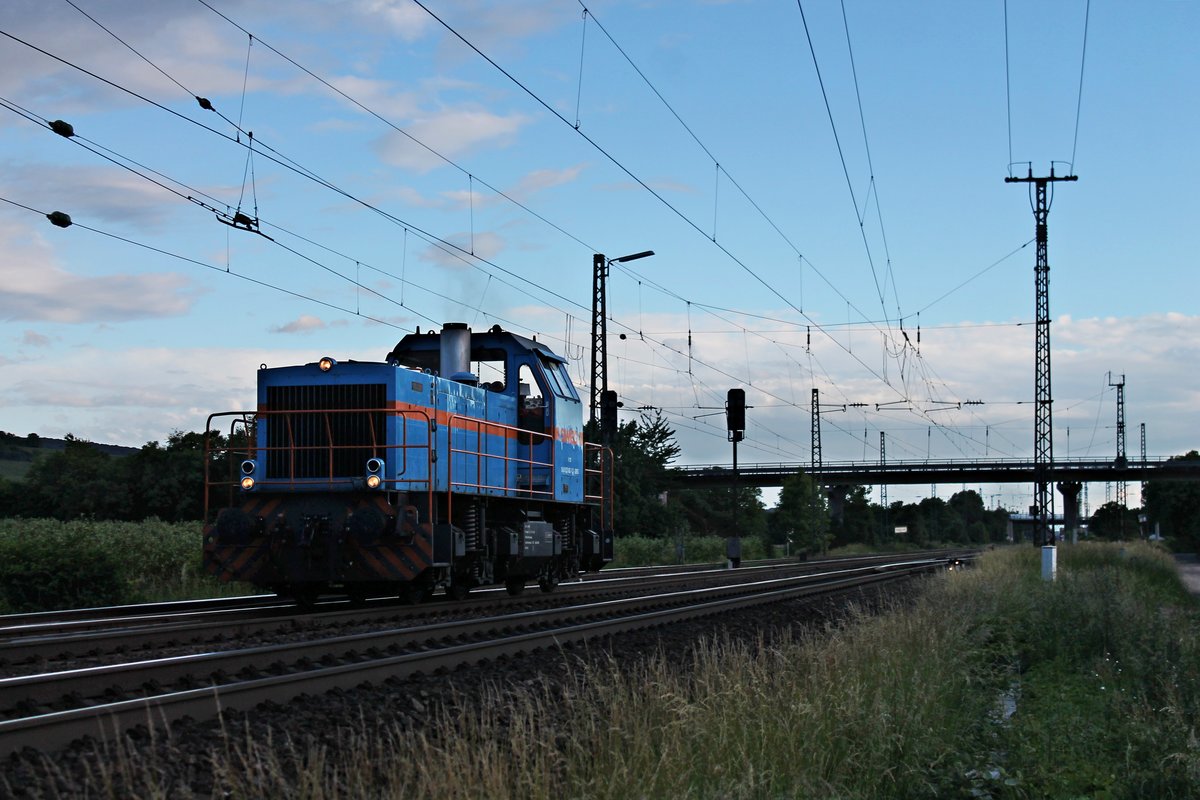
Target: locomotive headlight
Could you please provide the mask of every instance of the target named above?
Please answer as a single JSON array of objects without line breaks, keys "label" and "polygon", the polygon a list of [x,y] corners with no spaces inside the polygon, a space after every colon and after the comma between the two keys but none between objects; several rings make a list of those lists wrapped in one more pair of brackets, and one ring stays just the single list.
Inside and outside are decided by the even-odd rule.
[{"label": "locomotive headlight", "polygon": [[380,488],[382,484],[382,476],[385,469],[385,463],[382,459],[372,457],[366,463],[366,486],[372,490]]},{"label": "locomotive headlight", "polygon": [[328,372],[337,364],[336,360],[330,357],[322,357],[318,363],[319,369],[323,372]]},{"label": "locomotive headlight", "polygon": [[257,482],[253,476],[256,470],[256,462],[252,459],[244,459],[240,465],[240,470],[243,476],[240,481],[241,490],[247,491],[252,490]]}]

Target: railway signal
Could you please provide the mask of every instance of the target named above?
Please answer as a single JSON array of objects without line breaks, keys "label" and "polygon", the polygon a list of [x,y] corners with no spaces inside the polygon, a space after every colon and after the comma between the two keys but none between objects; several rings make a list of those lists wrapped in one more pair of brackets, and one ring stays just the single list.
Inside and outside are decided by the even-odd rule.
[{"label": "railway signal", "polygon": [[732,445],[733,486],[732,491],[732,535],[727,538],[726,550],[728,566],[732,568],[739,566],[741,558],[741,545],[737,527],[738,490],[737,443],[744,439],[746,406],[745,401],[745,390],[740,388],[731,388],[727,394],[726,410],[728,438]]}]

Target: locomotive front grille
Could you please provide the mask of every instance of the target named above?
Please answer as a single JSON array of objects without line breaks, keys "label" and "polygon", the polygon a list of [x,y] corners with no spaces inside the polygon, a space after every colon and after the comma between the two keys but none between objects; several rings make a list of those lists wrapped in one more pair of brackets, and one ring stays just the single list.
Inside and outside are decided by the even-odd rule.
[{"label": "locomotive front grille", "polygon": [[266,424],[267,480],[289,480],[362,477],[368,459],[384,455],[386,386],[382,384],[351,384],[346,385],[288,386],[267,386],[267,406],[269,412],[259,424]]}]

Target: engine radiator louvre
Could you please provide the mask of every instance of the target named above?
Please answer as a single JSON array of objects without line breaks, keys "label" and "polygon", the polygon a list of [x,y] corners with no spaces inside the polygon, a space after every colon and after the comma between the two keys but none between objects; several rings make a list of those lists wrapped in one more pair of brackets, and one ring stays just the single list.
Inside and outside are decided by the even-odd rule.
[{"label": "engine radiator louvre", "polygon": [[270,412],[260,424],[267,425],[267,479],[272,480],[291,480],[362,477],[367,460],[374,456],[384,457],[386,388],[385,384],[348,384],[342,385],[290,386],[267,386],[267,405]]}]

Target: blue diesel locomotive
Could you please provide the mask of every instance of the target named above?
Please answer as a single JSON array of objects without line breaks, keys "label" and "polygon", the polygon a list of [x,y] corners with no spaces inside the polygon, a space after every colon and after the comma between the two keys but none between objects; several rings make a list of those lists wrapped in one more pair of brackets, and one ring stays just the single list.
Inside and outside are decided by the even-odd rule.
[{"label": "blue diesel locomotive", "polygon": [[562,358],[538,342],[495,327],[475,334],[463,323],[448,323],[438,332],[407,334],[381,362],[338,362],[329,357],[301,366],[258,369],[257,410],[210,415],[207,432],[204,568],[224,581],[245,581],[308,604],[327,591],[361,598],[390,593],[416,602],[439,588],[457,600],[475,586],[504,585],[515,596],[531,581],[550,592],[558,582],[601,567],[612,559],[611,459],[607,450],[583,442],[583,409]]}]

